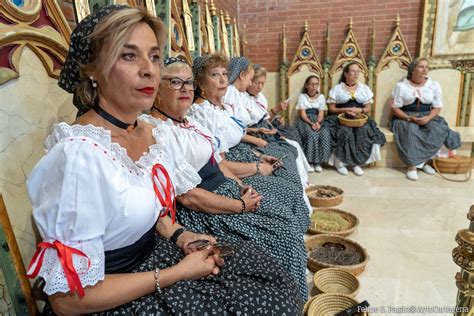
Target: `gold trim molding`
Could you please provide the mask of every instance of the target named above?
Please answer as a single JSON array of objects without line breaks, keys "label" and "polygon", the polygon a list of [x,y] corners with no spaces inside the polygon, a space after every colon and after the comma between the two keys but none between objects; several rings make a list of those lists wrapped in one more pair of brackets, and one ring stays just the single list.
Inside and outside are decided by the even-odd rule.
[{"label": "gold trim molding", "polygon": [[[295,73],[299,72],[302,66],[305,65],[309,67],[312,72],[316,73],[322,81],[324,77],[324,72],[318,57],[318,55],[311,42],[308,31],[309,27],[307,21],[305,21],[304,32],[301,38],[300,43],[298,47],[295,55],[289,67],[287,75],[289,77]],[[284,56],[286,53],[286,44],[283,44],[284,48]],[[284,40],[286,43],[286,38]]]},{"label": "gold trim molding", "polygon": [[0,23],[0,47],[4,52],[9,54],[9,67],[0,67],[0,85],[19,77],[19,64],[22,51],[24,47],[29,47],[40,59],[49,76],[55,78],[59,78],[60,69],[64,61],[68,51],[71,30],[65,18],[56,1],[52,0],[36,1],[30,0],[26,0],[24,7],[19,7],[8,1],[4,1],[0,2],[0,12],[10,23]]},{"label": "gold trim molding", "polygon": [[407,69],[408,65],[412,62],[412,58],[405,41],[400,28],[400,16],[398,15],[396,19],[396,25],[391,37],[390,41],[388,43],[376,68],[376,73],[381,72],[389,66],[390,62],[395,61],[399,64],[401,68]]},{"label": "gold trim molding", "polygon": [[349,24],[349,28],[344,42],[331,68],[330,73],[331,78],[338,70],[342,70],[345,64],[352,61],[357,63],[360,67],[366,78],[368,77],[368,68],[364,58],[361,52],[360,46],[358,44],[354,33],[352,28],[353,24],[352,16],[350,17]]}]

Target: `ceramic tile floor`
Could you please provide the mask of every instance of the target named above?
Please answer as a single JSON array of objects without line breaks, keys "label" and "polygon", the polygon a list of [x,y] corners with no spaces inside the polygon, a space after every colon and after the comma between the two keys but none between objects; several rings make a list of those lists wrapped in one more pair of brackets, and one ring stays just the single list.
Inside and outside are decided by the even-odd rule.
[{"label": "ceramic tile floor", "polygon": [[[466,217],[470,205],[474,204],[474,179],[464,183],[449,182],[437,176],[429,176],[420,171],[418,182],[407,181],[403,169],[377,168],[366,168],[364,176],[358,177],[351,173],[347,176],[341,176],[331,169],[326,169],[321,173],[310,173],[310,179],[312,183],[338,186],[345,191],[343,203],[337,208],[354,213],[360,220],[359,227],[349,238],[358,242],[367,249],[370,259],[367,268],[359,277],[361,287],[357,297],[359,301],[367,300],[372,307],[385,307],[386,312],[389,307],[415,306],[455,306],[457,291],[454,278],[459,269],[452,260],[451,253],[456,244],[454,240],[457,231],[468,227],[469,223]],[[308,284],[312,289],[312,273],[308,277]]]}]

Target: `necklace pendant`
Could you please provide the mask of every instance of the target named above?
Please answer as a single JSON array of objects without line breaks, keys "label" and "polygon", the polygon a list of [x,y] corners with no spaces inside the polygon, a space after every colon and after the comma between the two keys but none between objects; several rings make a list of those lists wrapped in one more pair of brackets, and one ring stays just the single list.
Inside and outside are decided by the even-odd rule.
[{"label": "necklace pendant", "polygon": [[129,134],[130,133],[133,131],[135,126],[132,124],[130,125],[126,128],[126,130]]}]

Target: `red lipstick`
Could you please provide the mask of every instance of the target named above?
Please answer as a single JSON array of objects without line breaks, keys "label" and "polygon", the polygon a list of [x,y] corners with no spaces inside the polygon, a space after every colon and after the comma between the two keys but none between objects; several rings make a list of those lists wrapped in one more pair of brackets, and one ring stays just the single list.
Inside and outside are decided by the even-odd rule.
[{"label": "red lipstick", "polygon": [[148,95],[152,95],[154,93],[155,89],[152,87],[143,87],[145,88],[137,89],[137,90]]}]

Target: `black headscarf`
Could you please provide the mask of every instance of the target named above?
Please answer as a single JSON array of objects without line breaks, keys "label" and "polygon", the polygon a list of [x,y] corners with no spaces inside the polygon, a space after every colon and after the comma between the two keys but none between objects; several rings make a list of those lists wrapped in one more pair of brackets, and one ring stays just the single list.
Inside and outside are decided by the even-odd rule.
[{"label": "black headscarf", "polygon": [[[91,50],[90,47],[91,41],[89,36],[102,19],[114,11],[123,9],[129,7],[121,5],[109,5],[103,7],[95,13],[89,15],[79,23],[71,35],[69,51],[60,74],[58,84],[61,88],[70,93],[74,93],[79,83],[81,83],[80,69],[81,65],[85,65],[90,63]],[[73,104],[81,110],[82,104],[77,104],[79,101],[77,97],[74,97]]]}]

